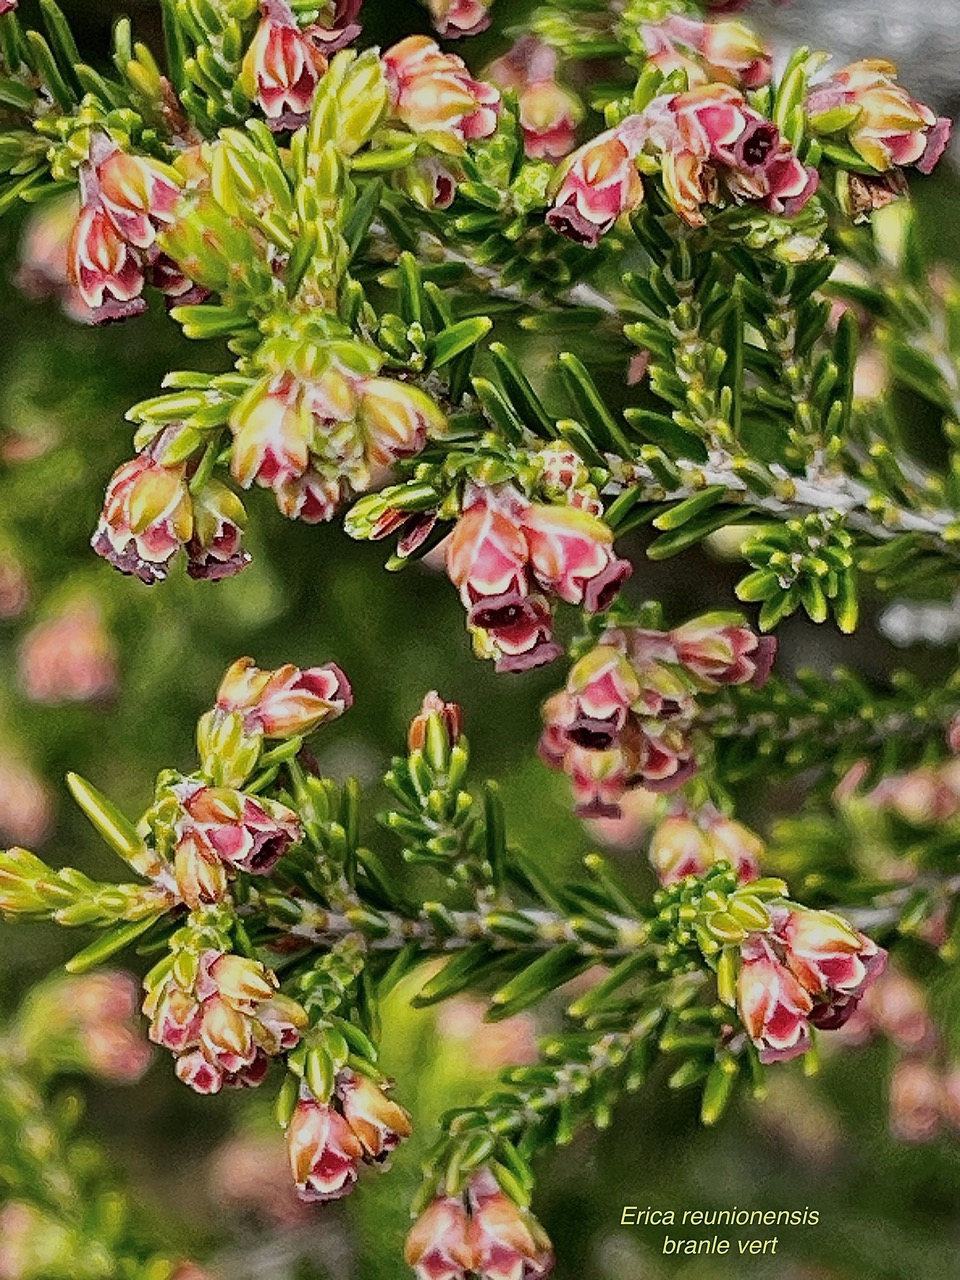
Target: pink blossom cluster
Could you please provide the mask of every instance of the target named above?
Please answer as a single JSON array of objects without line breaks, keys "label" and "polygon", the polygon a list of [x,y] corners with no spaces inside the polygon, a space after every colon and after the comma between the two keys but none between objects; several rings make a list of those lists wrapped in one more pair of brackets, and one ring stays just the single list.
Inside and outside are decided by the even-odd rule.
[{"label": "pink blossom cluster", "polygon": [[654,791],[674,791],[691,777],[697,768],[690,734],[699,713],[698,696],[733,684],[761,685],[769,675],[775,652],[775,640],[757,635],[740,622],[708,615],[667,633],[632,627],[611,629],[572,667],[565,689],[546,701],[543,708],[545,727],[538,750],[547,764],[566,773],[572,784],[576,814],[586,818],[620,817],[622,798],[636,787]]},{"label": "pink blossom cluster", "polygon": [[160,971],[147,976],[143,1012],[150,1020],[150,1039],[175,1054],[177,1076],[201,1095],[217,1093],[223,1087],[259,1086],[268,1071],[269,1058],[295,1047],[306,1024],[306,1013],[297,1002],[279,992],[276,976],[257,961],[210,948],[197,953],[184,949],[177,953],[178,964],[163,963]]},{"label": "pink blossom cluster", "polygon": [[705,208],[731,203],[752,205],[789,217],[800,211],[816,190],[820,176],[814,168],[803,164],[774,124],[749,105],[740,89],[721,83],[707,83],[678,94],[657,96],[646,108],[590,142],[571,156],[546,219],[554,229],[592,249],[619,218],[640,206],[644,193],[637,162],[642,154],[659,162],[664,193],[671,207],[688,225],[699,226],[706,222]]},{"label": "pink blossom cluster", "polygon": [[407,1239],[406,1258],[418,1280],[466,1280],[470,1277],[486,1280],[540,1280],[552,1272],[554,1260],[550,1243],[537,1220],[505,1194],[490,1171],[484,1168],[471,1176],[463,1195],[438,1195],[416,1221]]},{"label": "pink blossom cluster", "polygon": [[157,233],[174,221],[182,184],[175,170],[147,157],[125,153],[104,134],[94,133],[88,156],[80,170],[81,204],[67,250],[67,274],[87,309],[86,318],[90,324],[122,319],[141,313],[147,307],[142,295],[148,280],[169,297],[183,303],[197,297],[193,284],[158,246]]},{"label": "pink blossom cluster", "polygon": [[[232,475],[244,489],[256,485],[273,490],[280,511],[289,518],[314,523],[331,520],[347,496],[370,488],[396,462],[420,454],[428,440],[446,431],[446,418],[434,401],[419,388],[395,379],[361,374],[355,369],[333,362],[318,378],[306,380],[286,371],[258,382],[237,406],[230,423],[234,438],[231,460]],[[364,349],[362,356],[374,360],[374,353]]]},{"label": "pink blossom cluster", "polygon": [[300,1199],[309,1202],[325,1202],[341,1198],[350,1192],[357,1180],[361,1163],[382,1164],[394,1149],[411,1133],[410,1119],[406,1112],[388,1096],[383,1084],[348,1068],[338,1073],[331,1099],[319,1101],[305,1085],[301,1085],[301,1095],[287,1128],[287,1151],[292,1175]]},{"label": "pink blossom cluster", "polygon": [[760,876],[760,862],[765,850],[764,842],[741,823],[722,814],[710,805],[693,813],[683,804],[675,806],[667,817],[657,826],[650,844],[649,859],[662,885],[667,886],[677,883],[688,876],[702,876],[719,862],[727,862],[732,866],[741,885]]},{"label": "pink blossom cluster", "polygon": [[834,913],[796,908],[772,907],[770,928],[750,934],[741,946],[741,964],[738,985],[738,1007],[743,1024],[759,1052],[761,1063],[792,1059],[810,1048],[812,1027],[829,1030],[841,1028],[854,1013],[862,997],[883,971],[887,953]]},{"label": "pink blossom cluster", "polygon": [[117,569],[148,584],[163,580],[176,553],[185,551],[188,575],[197,579],[219,580],[236,574],[251,561],[242,547],[242,530],[247,517],[238,496],[218,480],[209,479],[196,494],[189,483],[194,464],[183,462],[164,465],[164,450],[177,434],[176,426],[162,433],[148,448],[120,466],[110,479],[98,524],[91,541],[94,550]]},{"label": "pink blossom cluster", "polygon": [[226,896],[230,876],[240,871],[255,875],[269,875],[287,850],[302,839],[302,829],[296,813],[279,802],[249,795],[227,787],[213,787],[192,779],[185,779],[170,788],[177,804],[177,815],[174,822],[174,872],[181,898],[192,909],[221,901]]},{"label": "pink blossom cluster", "polygon": [[532,503],[511,483],[488,486],[470,483],[464,493],[462,512],[448,543],[446,562],[448,575],[460,592],[479,651],[496,659],[497,671],[520,671],[546,663],[561,655],[562,647],[553,639],[551,597],[581,606],[592,614],[606,609],[632,571],[629,563],[613,554],[613,534],[598,516],[576,506]]}]

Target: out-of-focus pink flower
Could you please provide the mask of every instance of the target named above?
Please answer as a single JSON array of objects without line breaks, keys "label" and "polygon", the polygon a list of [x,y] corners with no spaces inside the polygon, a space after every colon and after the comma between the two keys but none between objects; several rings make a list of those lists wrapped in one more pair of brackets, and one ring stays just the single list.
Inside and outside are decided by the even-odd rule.
[{"label": "out-of-focus pink flower", "polygon": [[0,550],[0,620],[8,620],[17,618],[23,613],[29,601],[30,593],[29,584],[25,569],[18,558],[12,552]]},{"label": "out-of-focus pink flower", "polygon": [[777,959],[764,939],[752,937],[743,949],[743,957],[738,984],[738,1006],[744,1025],[759,1051],[760,1060],[765,1063],[787,1060],[805,1052],[810,1046],[809,1015],[814,1005],[809,994],[792,973]]},{"label": "out-of-focus pink flower", "polygon": [[948,145],[952,127],[950,119],[937,116],[929,107],[913,99],[896,81],[897,70],[894,64],[880,59],[867,59],[848,65],[811,89],[805,108],[811,127],[823,135],[844,137],[865,163],[882,173],[892,168],[912,165],[925,174],[931,173]]},{"label": "out-of-focus pink flower", "polygon": [[243,60],[240,81],[246,95],[260,105],[272,129],[280,130],[297,127],[306,120],[317,85],[327,67],[327,59],[308,31],[301,30],[295,15],[286,0],[261,0],[261,22]]},{"label": "out-of-focus pink flower", "polygon": [[236,660],[225,675],[217,694],[217,710],[223,713],[240,712],[243,716],[245,729],[249,732],[260,732],[270,738],[284,738],[309,734],[326,721],[338,718],[353,704],[352,689],[343,671],[333,663],[302,670],[289,663],[274,670],[260,670],[249,657]]},{"label": "out-of-focus pink flower", "polygon": [[18,0],[0,0],[0,17],[15,10],[18,6]]},{"label": "out-of-focus pink flower", "polygon": [[491,0],[428,0],[428,5],[433,25],[440,35],[450,39],[479,34],[488,28],[490,21],[489,9]]},{"label": "out-of-focus pink flower", "polygon": [[574,153],[567,163],[551,209],[547,213],[546,222],[556,231],[589,248],[595,248],[603,235],[611,229],[618,218],[636,209],[643,200],[643,186],[635,161],[635,153],[623,138],[619,129],[613,129],[597,137]]},{"label": "out-of-focus pink flower", "polygon": [[461,151],[467,142],[481,140],[495,133],[500,106],[500,94],[493,85],[473,79],[463,61],[455,55],[443,53],[435,42],[424,36],[410,36],[390,48],[381,58],[389,89],[393,116],[413,132],[426,137],[438,150],[453,153]]},{"label": "out-of-focus pink flower", "polygon": [[117,680],[116,652],[98,604],[93,599],[77,599],[66,606],[54,617],[33,627],[22,639],[18,660],[18,673],[24,693],[32,701],[54,705],[67,702],[89,702],[107,698],[115,692]]},{"label": "out-of-focus pink flower", "polygon": [[362,1144],[344,1117],[330,1103],[322,1103],[312,1098],[300,1098],[287,1130],[287,1146],[291,1172],[300,1198],[309,1202],[325,1202],[341,1198],[349,1193],[356,1181],[364,1151]]},{"label": "out-of-focus pink flower", "polygon": [[927,1142],[935,1137],[940,1127],[942,1092],[941,1079],[929,1062],[921,1059],[905,1059],[894,1068],[890,1083],[890,1127],[894,1136],[904,1142]]},{"label": "out-of-focus pink flower", "polygon": [[0,846],[7,847],[13,845],[35,847],[49,836],[53,820],[53,803],[51,795],[41,779],[25,764],[6,754],[0,754]]},{"label": "out-of-focus pink flower", "polygon": [[49,1037],[65,1035],[74,1043],[80,1063],[90,1072],[114,1083],[136,1083],[147,1069],[152,1056],[149,1044],[143,1039],[136,1022],[137,1004],[137,982],[131,975],[121,972],[102,971],[64,979],[43,996],[44,1032]]},{"label": "out-of-focus pink flower", "polygon": [[528,1014],[522,1013],[495,1023],[484,1021],[485,1007],[482,1001],[469,996],[460,996],[444,1003],[438,1011],[437,1026],[441,1035],[463,1045],[469,1056],[470,1063],[480,1070],[495,1071],[506,1066],[531,1064],[537,1061],[538,1056],[535,1020]]},{"label": "out-of-focus pink flower", "polygon": [[31,299],[53,298],[59,301],[64,312],[73,320],[83,321],[89,318],[89,308],[71,279],[68,264],[68,251],[79,212],[79,203],[76,193],[69,194],[44,201],[31,209],[26,219],[20,247],[20,264],[16,277],[17,286]]},{"label": "out-of-focus pink flower", "polygon": [[310,1212],[303,1201],[297,1196],[290,1180],[288,1163],[283,1143],[277,1134],[268,1137],[245,1133],[226,1141],[214,1154],[210,1171],[211,1190],[216,1200],[237,1206],[242,1212],[281,1227],[294,1227],[305,1222]]}]

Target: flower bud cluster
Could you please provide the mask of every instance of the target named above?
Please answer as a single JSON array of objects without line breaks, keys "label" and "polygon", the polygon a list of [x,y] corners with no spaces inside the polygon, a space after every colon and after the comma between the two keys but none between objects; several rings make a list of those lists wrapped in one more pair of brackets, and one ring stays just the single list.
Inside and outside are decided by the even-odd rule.
[{"label": "flower bud cluster", "polygon": [[609,630],[571,669],[566,688],[543,704],[545,728],[540,743],[541,758],[570,777],[578,817],[619,817],[622,797],[636,787],[656,791],[674,791],[696,772],[691,735],[699,710],[698,695],[741,684],[763,685],[770,671],[776,647],[774,639],[759,637],[738,619],[722,615],[706,615],[668,633],[633,627]]},{"label": "flower bud cluster", "polygon": [[142,294],[148,278],[163,291],[179,298],[193,287],[171,265],[157,246],[157,232],[173,221],[182,186],[176,171],[149,158],[125,153],[104,134],[95,133],[91,140],[89,157],[80,170],[81,207],[69,243],[67,261],[69,276],[88,310],[87,319],[91,323],[122,319],[142,312],[147,307]]},{"label": "flower bud cluster", "polygon": [[518,671],[545,664],[562,654],[562,647],[553,640],[551,597],[584,607],[591,614],[606,609],[632,571],[629,563],[613,554],[613,532],[595,515],[578,507],[532,503],[512,484],[486,486],[470,483],[464,494],[461,516],[447,546],[447,571],[468,610],[468,622],[479,652],[496,659],[497,671]]},{"label": "flower bud cluster", "polygon": [[150,585],[165,578],[174,555],[184,549],[190,578],[217,580],[239,573],[251,560],[242,547],[242,530],[247,518],[240,498],[218,480],[208,479],[196,494],[190,486],[191,463],[183,462],[164,463],[165,452],[176,443],[178,429],[173,427],[160,434],[148,448],[120,466],[109,481],[99,523],[91,541],[94,550],[116,568]]},{"label": "flower bud cluster", "polygon": [[487,76],[502,89],[515,91],[518,99],[518,117],[527,156],[534,159],[559,159],[568,154],[573,147],[577,125],[584,116],[583,106],[576,94],[558,82],[557,76],[558,56],[555,49],[533,36],[525,36],[505,54],[489,66]]},{"label": "flower bud cluster", "polygon": [[418,455],[430,440],[446,431],[446,416],[426,393],[406,382],[374,375],[381,359],[374,349],[351,339],[338,343],[339,358],[331,357],[317,376],[303,376],[289,367],[261,378],[238,404],[229,422],[234,436],[231,473],[244,489],[256,484],[273,490],[280,511],[289,518],[314,523],[331,520],[345,499],[370,488],[395,462]]},{"label": "flower bud cluster", "polygon": [[411,1134],[409,1115],[388,1096],[383,1087],[367,1076],[344,1067],[337,1075],[331,1097],[325,1101],[318,1099],[305,1083],[287,1127],[286,1141],[291,1171],[300,1199],[309,1202],[326,1202],[346,1196],[356,1183],[362,1163],[383,1164],[401,1141]]},{"label": "flower bud cluster", "polygon": [[463,1193],[458,1195],[438,1195],[427,1207],[413,1226],[406,1244],[406,1259],[419,1280],[466,1280],[470,1276],[483,1280],[539,1280],[552,1272],[554,1260],[550,1243],[541,1226],[529,1211],[519,1206],[503,1191],[490,1169],[482,1169],[472,1175]]},{"label": "flower bud cluster", "polygon": [[265,1077],[271,1057],[296,1047],[308,1018],[299,1003],[279,992],[276,976],[258,961],[203,946],[192,929],[174,936],[172,952],[146,977],[143,1011],[150,1021],[149,1038],[175,1054],[177,1076],[201,1095],[217,1093],[223,1087],[257,1086]]}]

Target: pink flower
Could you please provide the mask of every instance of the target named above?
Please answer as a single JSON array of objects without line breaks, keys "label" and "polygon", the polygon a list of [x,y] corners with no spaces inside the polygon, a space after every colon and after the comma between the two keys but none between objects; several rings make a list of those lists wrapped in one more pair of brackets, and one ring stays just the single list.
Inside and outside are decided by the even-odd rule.
[{"label": "pink flower", "polygon": [[624,652],[618,646],[598,644],[574,665],[569,674],[567,685],[569,720],[563,725],[566,738],[572,743],[592,750],[608,748],[617,740],[626,722],[632,706],[640,697],[640,684],[635,671]]},{"label": "pink flower", "polygon": [[886,952],[840,917],[825,911],[795,911],[790,912],[777,928],[777,936],[784,946],[786,963],[804,988],[816,997],[823,997],[811,1015],[811,1022],[826,1029],[833,1029],[842,1025],[853,1012],[860,997],[882,972],[886,962]]},{"label": "pink flower", "polygon": [[414,1269],[417,1280],[465,1280],[473,1269],[474,1249],[467,1237],[469,1221],[462,1197],[438,1196],[428,1206],[416,1221],[407,1238],[404,1256],[408,1265]]},{"label": "pink flower", "polygon": [[277,130],[297,127],[306,120],[317,85],[327,66],[326,58],[308,32],[301,30],[292,9],[284,0],[261,0],[261,22],[244,58],[240,80],[244,91],[250,99],[259,103],[271,128]]},{"label": "pink flower", "polygon": [[120,466],[109,481],[102,513],[92,540],[93,549],[122,572],[139,577],[144,583],[151,584],[166,577],[169,564],[176,552],[190,540],[193,534],[193,513],[184,464],[164,467],[146,451]]},{"label": "pink flower", "polygon": [[729,685],[749,684],[761,688],[769,676],[776,653],[777,643],[775,637],[759,636],[744,624],[728,622],[706,615],[669,632],[678,660],[698,681],[704,688],[712,690]]},{"label": "pink flower", "polygon": [[302,670],[289,663],[275,670],[259,670],[251,658],[241,658],[229,668],[220,686],[217,697],[217,710],[222,713],[241,712],[246,732],[260,732],[267,737],[284,738],[309,734],[326,721],[338,718],[352,705],[353,698],[349,682],[340,668],[332,663]]},{"label": "pink flower", "polygon": [[642,33],[648,55],[664,69],[662,58],[676,56],[693,58],[707,80],[726,83],[747,89],[756,89],[770,83],[772,63],[770,52],[749,27],[739,22],[702,22],[676,14],[659,23],[642,26]]},{"label": "pink flower", "polygon": [[189,841],[200,846],[203,852],[235,870],[267,876],[289,847],[302,839],[302,828],[294,811],[275,801],[261,800],[230,789],[186,782],[175,787],[182,808],[175,827],[178,842]]},{"label": "pink flower", "polygon": [[366,1077],[349,1070],[343,1070],[337,1075],[336,1096],[345,1120],[361,1144],[365,1161],[383,1161],[411,1132],[410,1118],[403,1109],[389,1098],[382,1088]]},{"label": "pink flower", "polygon": [[180,183],[174,172],[145,157],[126,154],[102,135],[95,135],[90,150],[90,159],[95,169],[102,207],[118,232],[128,244],[140,249],[148,249],[156,242],[157,228],[172,223],[181,192]]},{"label": "pink flower", "polygon": [[193,534],[186,546],[188,575],[192,578],[216,581],[234,575],[250,563],[251,557],[242,547],[242,537],[246,516],[244,508],[238,497],[219,481],[211,480],[193,498]]},{"label": "pink flower", "polygon": [[675,884],[689,875],[701,876],[722,860],[731,864],[741,885],[758,877],[760,872],[759,860],[764,850],[763,842],[740,823],[725,817],[709,807],[692,816],[683,808],[673,813],[661,822],[654,833],[649,852],[650,861],[663,885]]},{"label": "pink flower", "polygon": [[70,278],[90,312],[90,319],[93,323],[133,316],[145,310],[146,304],[141,297],[145,279],[141,259],[119,232],[96,196],[90,196],[83,205],[74,227],[68,250],[68,269]]},{"label": "pink flower", "polygon": [[349,1193],[357,1179],[364,1150],[361,1142],[343,1116],[328,1103],[322,1103],[311,1097],[300,1098],[287,1130],[287,1146],[291,1171],[300,1199],[312,1202],[324,1202],[341,1198]]},{"label": "pink flower", "polygon": [[811,128],[829,137],[844,136],[863,161],[881,173],[895,166],[915,166],[921,173],[930,174],[947,148],[953,126],[948,118],[937,116],[929,107],[913,99],[896,81],[896,65],[883,60],[871,59],[850,64],[813,88],[807,98],[806,109]]},{"label": "pink flower", "polygon": [[0,0],[0,17],[13,11],[18,7],[18,0]]},{"label": "pink flower", "polygon": [[468,1194],[470,1213],[468,1239],[474,1250],[474,1270],[485,1280],[540,1280],[553,1270],[554,1259],[549,1240],[534,1217],[522,1210],[500,1188],[492,1174],[482,1169],[470,1181]]},{"label": "pink flower", "polygon": [[529,549],[522,522],[527,505],[516,490],[504,485],[496,490],[479,488],[465,497],[463,513],[451,536],[447,552],[447,571],[468,609],[489,599],[523,599],[529,592],[526,570],[529,557]]},{"label": "pink flower", "polygon": [[440,35],[449,38],[457,38],[474,35],[486,30],[490,23],[489,8],[491,0],[428,0],[428,5],[434,27]]},{"label": "pink flower", "polygon": [[442,434],[447,427],[445,415],[431,398],[420,389],[394,379],[382,378],[368,378],[359,385],[358,421],[366,441],[366,455],[371,462],[383,466],[389,466],[402,459],[413,457],[423,450],[428,440]]},{"label": "pink flower", "polygon": [[49,620],[39,623],[26,634],[21,643],[18,662],[20,682],[27,697],[35,702],[54,705],[72,702],[83,703],[105,699],[115,692],[117,681],[117,664],[115,648],[99,606],[93,599],[77,599]]},{"label": "pink flower", "polygon": [[53,804],[51,796],[42,779],[26,765],[12,756],[2,753],[0,757],[0,847],[19,845],[35,847],[48,837],[53,821]]},{"label": "pink flower", "polygon": [[565,167],[560,185],[546,219],[554,230],[589,248],[595,248],[603,235],[611,229],[619,217],[636,209],[643,200],[643,187],[634,158],[635,154],[616,128],[597,137],[573,154]]},{"label": "pink flower", "polygon": [[389,89],[393,116],[414,133],[424,135],[440,150],[454,152],[462,150],[465,143],[489,137],[496,131],[501,96],[493,85],[474,80],[462,60],[455,55],[443,53],[435,42],[424,36],[410,36],[390,48],[381,58]]},{"label": "pink flower", "polygon": [[[301,384],[291,374],[284,374],[256,387],[241,403],[231,420],[234,441],[231,457],[231,474],[243,488],[248,488],[255,482],[263,486],[279,489],[302,476],[309,466],[313,418]],[[352,416],[352,402],[345,406],[345,416]]]},{"label": "pink flower", "polygon": [[583,605],[589,613],[601,612],[611,604],[620,587],[633,571],[630,563],[615,556],[612,549],[613,534],[601,520],[587,512],[573,507],[532,504],[524,512],[522,525],[528,548],[530,569],[539,584],[547,591],[570,603]]},{"label": "pink flower", "polygon": [[738,983],[738,1005],[741,1017],[749,1035],[758,1049],[761,1062],[766,1063],[791,1059],[805,1052],[810,1044],[809,1015],[813,1008],[811,996],[792,973],[776,957],[766,940],[753,936],[743,947],[743,958]]},{"label": "pink flower", "polygon": [[583,117],[583,107],[576,95],[557,82],[556,75],[558,60],[555,49],[533,36],[527,36],[518,41],[510,51],[490,65],[487,71],[489,78],[502,89],[515,91],[518,95],[519,119],[524,138],[525,152],[531,158],[560,158],[567,155],[573,147],[577,125]]}]

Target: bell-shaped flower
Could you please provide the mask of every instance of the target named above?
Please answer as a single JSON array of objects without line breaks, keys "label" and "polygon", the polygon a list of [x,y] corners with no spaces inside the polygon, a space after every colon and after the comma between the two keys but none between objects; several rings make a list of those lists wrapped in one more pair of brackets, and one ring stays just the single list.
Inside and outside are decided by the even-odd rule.
[{"label": "bell-shaped flower", "polygon": [[471,1178],[468,1191],[470,1214],[468,1240],[473,1250],[473,1270],[484,1280],[541,1280],[553,1270],[554,1258],[549,1239],[533,1215],[520,1207],[502,1191],[492,1174],[487,1170],[481,1170]]},{"label": "bell-shaped flower", "polygon": [[816,996],[825,996],[831,1001],[836,997],[846,1001],[858,999],[882,972],[886,961],[886,952],[839,916],[827,911],[793,910],[777,929],[777,935],[783,942],[787,965],[807,991]]},{"label": "bell-shaped flower", "polygon": [[[479,602],[494,601],[520,601],[530,593],[526,570],[529,557],[529,548],[521,520],[528,506],[515,490],[507,485],[496,489],[479,487],[465,496],[463,513],[451,535],[447,551],[447,572],[454,585],[459,589],[464,604],[469,610]],[[486,623],[477,621],[476,625],[485,627]]]},{"label": "bell-shaped flower", "polygon": [[287,1151],[293,1179],[301,1199],[310,1202],[325,1202],[341,1198],[350,1192],[357,1179],[364,1150],[362,1143],[344,1117],[330,1103],[321,1103],[309,1095],[299,1100],[287,1130]]},{"label": "bell-shaped flower", "polygon": [[290,846],[302,839],[302,830],[296,813],[278,802],[245,795],[239,791],[188,782],[175,787],[182,808],[175,827],[178,841],[187,840],[232,869],[263,875],[269,874]]},{"label": "bell-shaped flower", "polygon": [[210,480],[193,499],[193,534],[186,547],[188,560],[187,571],[189,577],[214,581],[233,576],[249,564],[251,557],[242,547],[243,528],[246,522],[246,515],[242,502],[228,487],[216,480]]},{"label": "bell-shaped flower", "polygon": [[176,206],[181,194],[180,181],[175,171],[146,157],[126,153],[99,134],[91,146],[90,156],[95,168],[101,204],[118,232],[127,243],[141,249],[148,249],[155,243],[158,229],[173,222]]},{"label": "bell-shaped flower", "polygon": [[952,126],[949,118],[939,117],[927,106],[913,99],[896,80],[897,69],[894,64],[881,59],[867,59],[848,65],[811,89],[806,102],[807,117],[813,130],[829,137],[843,136],[866,163],[881,173],[896,167],[913,165],[923,173],[930,173],[945,151],[950,138]]},{"label": "bell-shaped flower", "polygon": [[770,675],[777,648],[776,637],[760,636],[738,620],[730,621],[722,616],[704,615],[669,632],[679,662],[706,690],[714,690],[724,686],[748,684],[760,688]]},{"label": "bell-shaped flower", "polygon": [[164,467],[147,451],[120,466],[112,477],[107,489],[103,510],[92,540],[93,549],[122,572],[136,576],[147,584],[164,579],[171,559],[179,549],[189,543],[194,533],[193,506],[183,465]]},{"label": "bell-shaped flower", "polygon": [[600,135],[574,153],[567,163],[546,220],[554,230],[589,248],[595,248],[603,235],[611,229],[618,218],[636,209],[643,200],[643,186],[634,157],[635,153],[616,128]]},{"label": "bell-shaped flower", "polygon": [[500,108],[500,93],[493,85],[473,79],[463,61],[456,55],[442,52],[435,42],[424,36],[409,36],[387,50],[382,59],[389,90],[393,117],[416,134],[424,136],[438,150],[452,154],[460,153],[467,142],[486,139],[495,132]]},{"label": "bell-shaped flower", "polygon": [[404,1109],[387,1096],[383,1089],[367,1077],[345,1069],[339,1073],[336,1085],[336,1094],[344,1118],[362,1146],[365,1160],[382,1161],[412,1132],[410,1118]]},{"label": "bell-shaped flower", "polygon": [[613,552],[613,533],[603,521],[585,511],[569,506],[531,504],[522,515],[522,527],[528,547],[530,568],[535,578],[545,590],[572,604],[583,604],[588,612],[599,612],[609,607],[623,582],[631,575],[632,567],[628,561],[618,559]]},{"label": "bell-shaped flower", "polygon": [[275,670],[259,670],[250,657],[236,660],[225,674],[217,694],[217,710],[223,713],[241,712],[247,732],[259,732],[270,738],[288,738],[313,732],[319,725],[342,715],[353,703],[352,693],[348,680],[340,668],[333,663],[303,670],[289,663]]},{"label": "bell-shaped flower", "polygon": [[95,322],[126,318],[144,311],[147,306],[141,296],[146,281],[140,256],[121,234],[97,197],[92,197],[83,203],[73,230],[68,248],[67,262],[69,278],[90,311],[90,321]]},{"label": "bell-shaped flower", "polygon": [[567,681],[567,691],[570,696],[571,718],[564,728],[569,741],[592,750],[604,750],[616,741],[626,721],[632,705],[639,698],[641,686],[635,671],[625,653],[618,646],[600,644],[595,646],[572,667]]},{"label": "bell-shaped flower", "polygon": [[293,10],[285,0],[261,0],[261,21],[243,60],[240,83],[247,96],[261,106],[270,128],[277,130],[298,127],[307,118],[317,85],[327,66],[326,57],[308,33],[301,30]]},{"label": "bell-shaped flower", "polygon": [[417,1280],[467,1280],[473,1270],[474,1248],[468,1238],[469,1219],[462,1197],[438,1196],[427,1207],[415,1222],[407,1238],[405,1249],[405,1260],[414,1270]]},{"label": "bell-shaped flower", "polygon": [[808,1016],[813,1008],[813,1001],[809,993],[788,968],[778,960],[767,942],[762,937],[752,936],[743,944],[741,966],[738,982],[738,1008],[746,1030],[757,1047],[761,1062],[766,1063],[791,1059],[804,1053],[810,1046],[810,1031]]},{"label": "bell-shaped flower", "polygon": [[418,388],[394,379],[370,377],[360,385],[358,421],[364,437],[367,458],[378,465],[389,466],[399,460],[415,456],[422,451],[428,440],[444,433],[447,428],[446,416],[432,398]]},{"label": "bell-shaped flower", "polygon": [[433,26],[441,36],[452,39],[475,35],[487,29],[490,23],[489,9],[492,0],[427,0]]}]

